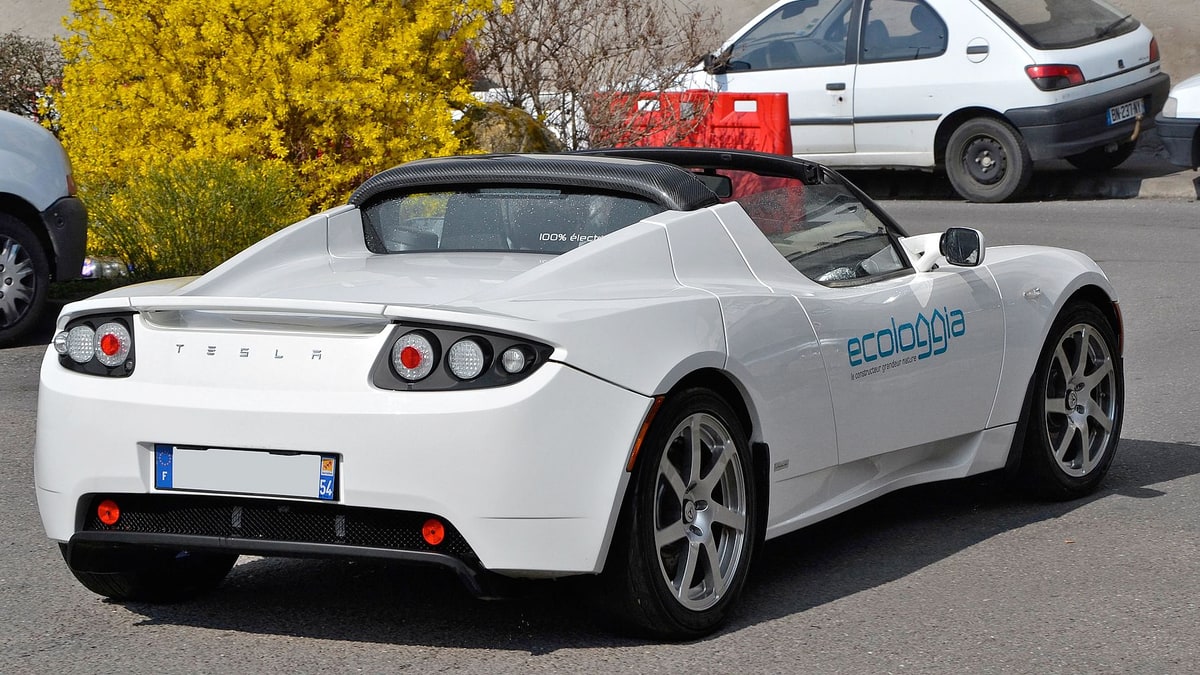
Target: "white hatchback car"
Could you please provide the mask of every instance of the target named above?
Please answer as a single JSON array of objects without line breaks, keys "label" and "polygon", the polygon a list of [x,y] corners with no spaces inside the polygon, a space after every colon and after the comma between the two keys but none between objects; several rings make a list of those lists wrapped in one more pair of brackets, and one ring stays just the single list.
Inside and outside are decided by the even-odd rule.
[{"label": "white hatchback car", "polygon": [[694,73],[690,86],[728,92],[787,92],[794,154],[840,168],[910,167],[927,169],[944,168],[957,192],[971,201],[999,202],[1018,194],[1029,182],[1034,161],[1064,158],[1081,169],[1108,170],[1130,156],[1140,131],[1152,126],[1169,93],[1169,77],[1162,72],[1157,44],[1149,28],[1102,0],[786,0],[776,3],[738,31]]},{"label": "white hatchback car", "polygon": [[1194,75],[1172,87],[1167,103],[1156,119],[1160,137],[1168,153],[1170,161],[1175,165],[1193,168],[1200,166],[1200,75]]}]

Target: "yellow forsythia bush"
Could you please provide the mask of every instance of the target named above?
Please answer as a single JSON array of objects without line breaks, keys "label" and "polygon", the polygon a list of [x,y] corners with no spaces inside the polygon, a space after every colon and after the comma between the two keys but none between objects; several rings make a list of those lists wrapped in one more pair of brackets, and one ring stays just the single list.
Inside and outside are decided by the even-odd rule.
[{"label": "yellow forsythia bush", "polygon": [[73,160],[81,185],[117,184],[129,181],[137,168],[178,159],[267,159],[290,166],[311,209],[339,203],[366,176],[406,160],[458,151],[451,113],[470,102],[470,85],[464,64],[464,46],[478,31],[495,0],[357,1],[311,0],[72,0],[68,35],[62,42],[66,65],[61,98],[54,102],[61,115],[63,142]]},{"label": "yellow forsythia bush", "polygon": [[304,216],[307,212],[290,168],[279,161],[181,158],[141,168],[131,180],[88,190],[85,196],[89,211],[89,250],[93,255],[118,258],[128,265],[135,280],[202,274],[248,246]]}]

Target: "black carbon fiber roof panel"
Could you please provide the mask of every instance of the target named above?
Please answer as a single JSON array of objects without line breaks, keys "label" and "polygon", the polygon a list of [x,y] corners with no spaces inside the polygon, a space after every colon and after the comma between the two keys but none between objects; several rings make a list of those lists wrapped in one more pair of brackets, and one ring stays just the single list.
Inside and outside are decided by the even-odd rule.
[{"label": "black carbon fiber roof panel", "polygon": [[503,186],[564,187],[600,190],[635,195],[654,202],[670,210],[690,211],[719,203],[717,196],[687,171],[671,165],[652,161],[571,155],[494,155],[446,157],[413,161],[384,171],[370,178],[352,194],[348,203],[361,207],[383,194],[396,190],[408,192],[427,191],[448,186]]}]

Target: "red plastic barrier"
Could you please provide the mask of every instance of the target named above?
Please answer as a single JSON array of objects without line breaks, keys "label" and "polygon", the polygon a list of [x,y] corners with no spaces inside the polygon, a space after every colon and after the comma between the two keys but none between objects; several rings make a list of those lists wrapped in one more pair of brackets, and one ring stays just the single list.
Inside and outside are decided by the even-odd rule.
[{"label": "red plastic barrier", "polygon": [[752,150],[777,154],[792,155],[792,147],[787,93],[716,93],[704,90],[689,90],[681,92],[645,93],[638,95],[624,131],[618,135],[615,145],[707,147]]}]

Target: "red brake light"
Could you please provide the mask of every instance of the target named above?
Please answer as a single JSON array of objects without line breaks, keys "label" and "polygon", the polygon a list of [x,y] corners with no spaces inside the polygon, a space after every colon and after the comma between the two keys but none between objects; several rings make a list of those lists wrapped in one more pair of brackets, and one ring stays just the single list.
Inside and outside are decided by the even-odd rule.
[{"label": "red brake light", "polygon": [[412,346],[405,346],[400,353],[400,360],[403,366],[408,369],[417,369],[421,362],[422,358],[419,350]]},{"label": "red brake light", "polygon": [[102,523],[108,526],[112,526],[116,524],[120,517],[120,509],[116,502],[110,499],[105,499],[97,506],[97,517]]},{"label": "red brake light", "polygon": [[1067,88],[1084,83],[1085,79],[1080,68],[1076,65],[1053,64],[1049,65],[1030,65],[1025,68],[1026,73],[1037,87],[1044,91],[1049,91]]},{"label": "red brake light", "polygon": [[113,356],[119,351],[121,346],[120,341],[114,334],[108,333],[110,334],[104,334],[100,339],[100,348],[103,353],[108,356]]},{"label": "red brake light", "polygon": [[1158,44],[1156,38],[1152,38],[1150,42],[1149,53],[1149,57],[1151,64],[1160,60],[1160,54]]},{"label": "red brake light", "polygon": [[422,536],[427,543],[432,546],[437,546],[445,539],[445,527],[437,518],[431,518],[424,523],[422,529]]}]

